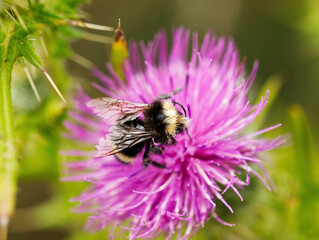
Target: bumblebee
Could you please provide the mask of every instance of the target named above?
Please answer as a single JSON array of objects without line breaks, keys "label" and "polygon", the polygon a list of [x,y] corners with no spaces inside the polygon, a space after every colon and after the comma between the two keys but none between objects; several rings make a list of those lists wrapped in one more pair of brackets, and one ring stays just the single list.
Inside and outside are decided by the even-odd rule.
[{"label": "bumblebee", "polygon": [[[88,102],[87,106],[93,109],[94,113],[103,118],[110,126],[108,134],[103,138],[101,138],[97,147],[98,152],[97,156],[101,157],[104,156],[115,155],[120,162],[125,163],[132,163],[137,156],[144,148],[143,160],[142,164],[146,167],[150,164],[161,168],[165,168],[165,166],[154,161],[149,157],[150,153],[158,154],[162,154],[163,150],[158,146],[176,143],[175,136],[186,130],[190,120],[187,116],[184,107],[180,104],[169,99],[157,99],[151,104],[138,103],[106,97],[94,99]],[[176,104],[180,106],[184,111],[184,115],[176,108]]]}]

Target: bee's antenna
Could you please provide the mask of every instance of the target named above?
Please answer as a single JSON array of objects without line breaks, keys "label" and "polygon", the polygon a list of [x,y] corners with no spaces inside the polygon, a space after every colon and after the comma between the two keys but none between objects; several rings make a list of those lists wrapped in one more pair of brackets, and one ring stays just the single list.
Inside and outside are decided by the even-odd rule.
[{"label": "bee's antenna", "polygon": [[191,143],[193,142],[193,140],[189,134],[187,127],[186,129],[185,129],[187,134],[189,138]]},{"label": "bee's antenna", "polygon": [[[187,114],[185,109],[183,105],[175,101],[173,101],[171,102],[178,105],[183,109],[185,117],[187,117]],[[191,142],[193,141],[190,135],[189,134],[188,130],[189,129],[185,128],[187,134]]]},{"label": "bee's antenna", "polygon": [[183,109],[185,117],[187,117],[187,114],[185,109],[182,104],[179,103],[175,101],[172,101],[172,103],[177,104]]}]

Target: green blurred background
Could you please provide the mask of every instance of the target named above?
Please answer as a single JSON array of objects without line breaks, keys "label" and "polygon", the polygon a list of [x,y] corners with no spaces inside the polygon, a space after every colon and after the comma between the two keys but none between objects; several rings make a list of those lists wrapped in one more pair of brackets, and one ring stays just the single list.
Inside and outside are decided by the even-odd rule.
[{"label": "green blurred background", "polygon": [[[245,199],[243,203],[229,191],[225,199],[233,206],[235,213],[231,215],[221,203],[217,203],[218,213],[223,219],[237,225],[231,228],[212,220],[192,238],[195,239],[319,239],[319,183],[318,152],[316,148],[318,144],[319,98],[319,0],[201,0],[197,1],[185,0],[166,0],[110,1],[94,0],[82,6],[82,11],[86,21],[115,27],[119,18],[128,41],[149,41],[160,28],[170,32],[174,28],[182,26],[198,32],[201,40],[209,29],[219,36],[225,35],[234,38],[242,57],[247,56],[247,72],[256,58],[260,61],[260,67],[252,90],[251,99],[254,100],[264,88],[270,88],[271,107],[267,107],[264,114],[257,120],[258,127],[266,127],[280,122],[284,125],[267,136],[286,135],[287,145],[264,156],[272,160],[265,163],[276,189],[270,193],[258,179],[253,178],[250,186],[240,191]],[[47,82],[36,78],[36,83],[42,99],[42,103],[37,102],[29,85],[18,70],[13,81],[13,98],[20,165],[20,171],[17,210],[9,228],[9,240],[46,239],[62,240],[108,239],[107,230],[92,234],[81,231],[87,215],[77,215],[70,212],[73,205],[67,199],[77,195],[84,188],[84,184],[59,182],[61,163],[66,160],[58,152],[63,142],[61,138],[62,123],[66,116],[66,110]],[[61,85],[69,100],[75,91],[75,87],[78,83],[92,95],[96,94],[90,84],[95,80],[89,70],[68,59],[64,63],[69,73],[69,84]],[[101,68],[109,61],[111,53],[111,45],[81,40],[72,42],[72,49]],[[54,77],[60,79],[67,78],[48,60],[47,65]]]}]

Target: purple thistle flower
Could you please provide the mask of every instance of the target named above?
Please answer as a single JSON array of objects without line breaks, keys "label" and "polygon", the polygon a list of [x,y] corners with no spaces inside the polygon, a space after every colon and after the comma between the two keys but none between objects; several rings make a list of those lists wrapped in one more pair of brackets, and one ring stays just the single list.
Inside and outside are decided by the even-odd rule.
[{"label": "purple thistle flower", "polygon": [[[240,63],[239,55],[232,40],[226,42],[225,38],[216,39],[210,32],[205,36],[202,46],[198,46],[197,33],[193,34],[192,55],[188,56],[190,32],[180,27],[173,35],[172,47],[169,54],[165,32],[161,32],[156,35],[154,40],[147,45],[131,43],[130,58],[126,63],[124,69],[127,84],[120,79],[108,63],[110,78],[95,68],[94,73],[101,81],[102,85],[94,83],[95,87],[109,97],[143,103],[152,103],[160,94],[169,94],[182,87],[182,91],[172,96],[172,100],[179,102],[185,107],[191,120],[188,131],[193,140],[190,140],[185,131],[176,136],[177,145],[167,145],[162,155],[151,154],[152,160],[165,165],[167,170],[151,166],[145,169],[142,165],[142,153],[132,164],[126,165],[119,162],[114,156],[96,157],[97,150],[88,151],[78,150],[68,151],[68,155],[74,156],[82,160],[68,164],[68,181],[86,181],[92,184],[74,200],[81,202],[76,211],[92,213],[85,227],[92,231],[102,229],[107,225],[113,224],[129,231],[129,239],[142,238],[151,238],[162,232],[168,234],[167,240],[176,232],[178,240],[188,238],[211,217],[224,224],[231,225],[221,220],[216,214],[216,202],[221,201],[233,213],[232,209],[222,197],[230,188],[243,200],[238,190],[250,184],[250,174],[257,176],[269,188],[265,180],[253,170],[252,165],[261,166],[258,154],[276,147],[282,143],[281,137],[269,140],[256,137],[279,126],[274,126],[249,134],[244,132],[246,126],[250,124],[267,104],[268,93],[255,105],[251,105],[247,99],[247,93],[256,75],[258,65],[256,61],[250,75],[247,79],[244,73],[245,60]],[[83,147],[98,145],[101,138],[105,138],[110,127],[103,119],[97,117],[86,105],[90,98],[81,91],[75,101],[76,110],[69,113],[74,120],[64,123],[69,131],[68,137],[84,143]],[[143,57],[139,52],[141,48]]]}]

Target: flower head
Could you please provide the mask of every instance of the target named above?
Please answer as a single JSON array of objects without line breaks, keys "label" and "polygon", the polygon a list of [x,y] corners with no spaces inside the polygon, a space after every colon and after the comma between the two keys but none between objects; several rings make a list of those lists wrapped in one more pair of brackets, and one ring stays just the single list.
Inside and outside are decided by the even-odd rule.
[{"label": "flower head", "polygon": [[[265,140],[257,136],[278,126],[274,126],[252,133],[244,133],[245,127],[250,124],[266,105],[268,94],[255,105],[251,105],[247,99],[247,93],[257,72],[256,62],[249,77],[244,76],[245,61],[241,62],[238,53],[232,40],[226,42],[225,38],[216,39],[210,32],[205,36],[202,46],[198,46],[197,33],[193,34],[192,53],[188,56],[190,32],[182,28],[174,32],[171,50],[168,51],[166,35],[162,32],[158,33],[153,41],[146,45],[131,44],[130,57],[124,68],[126,84],[119,78],[111,67],[107,65],[111,77],[105,75],[98,70],[94,70],[95,75],[101,80],[102,85],[96,84],[93,85],[108,97],[142,103],[151,103],[161,94],[172,94],[172,99],[183,105],[191,121],[188,127],[189,138],[185,131],[176,136],[177,145],[167,144],[163,154],[151,154],[152,160],[165,165],[166,169],[150,166],[146,169],[142,165],[142,153],[138,156],[132,164],[126,165],[118,161],[114,156],[96,157],[97,151],[71,151],[71,155],[87,158],[81,161],[68,164],[69,175],[66,179],[72,181],[87,181],[92,184],[75,200],[80,202],[78,211],[92,213],[86,226],[90,230],[102,229],[107,225],[112,223],[129,231],[129,239],[152,237],[162,232],[168,234],[168,240],[175,232],[180,240],[190,236],[211,217],[225,224],[216,214],[216,202],[220,201],[233,211],[222,196],[230,188],[242,199],[238,189],[248,185],[250,181],[249,174],[257,175],[268,186],[266,182],[251,167],[260,164],[259,153],[273,148],[281,144],[281,139]],[[85,105],[91,99],[82,92],[75,101],[77,111],[69,113],[77,122],[66,122],[66,126],[69,130],[69,137],[82,141],[92,146],[99,144],[99,140],[107,135],[110,125],[101,118],[94,116],[92,109]]]}]

